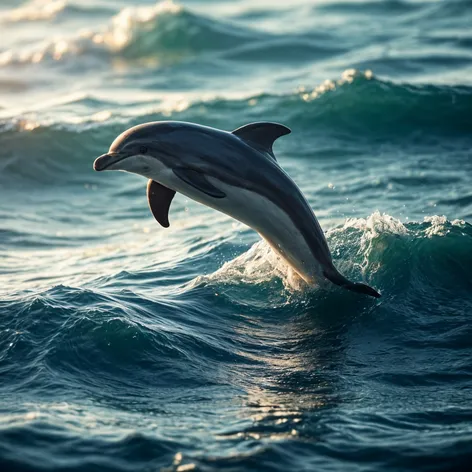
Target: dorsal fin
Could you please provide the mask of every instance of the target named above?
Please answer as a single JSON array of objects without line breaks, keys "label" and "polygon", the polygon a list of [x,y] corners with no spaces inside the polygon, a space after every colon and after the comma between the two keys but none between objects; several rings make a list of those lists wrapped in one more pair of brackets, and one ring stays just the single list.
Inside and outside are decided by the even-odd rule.
[{"label": "dorsal fin", "polygon": [[257,122],[255,123],[247,124],[233,131],[232,133],[260,151],[268,153],[271,157],[275,159],[272,148],[274,141],[280,137],[288,134],[292,131],[287,127],[278,123],[266,122]]},{"label": "dorsal fin", "polygon": [[153,180],[149,180],[147,187],[147,194],[149,206],[152,213],[155,218],[163,227],[168,228],[169,224],[168,215],[171,202],[174,197],[176,192],[160,184]]}]

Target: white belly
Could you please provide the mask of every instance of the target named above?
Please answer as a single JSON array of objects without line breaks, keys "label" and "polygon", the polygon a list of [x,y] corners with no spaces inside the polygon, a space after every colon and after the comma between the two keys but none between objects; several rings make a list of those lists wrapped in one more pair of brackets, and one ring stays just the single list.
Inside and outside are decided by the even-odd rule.
[{"label": "white belly", "polygon": [[304,238],[293,222],[285,212],[268,199],[254,192],[229,185],[211,177],[207,177],[210,182],[226,194],[225,198],[213,198],[203,193],[179,179],[170,169],[163,166],[158,169],[154,164],[152,173],[148,177],[198,202],[222,212],[244,223],[256,231],[266,240],[273,250],[289,264],[307,283],[313,283],[322,278],[322,271],[318,262],[313,255]]},{"label": "white belly", "polygon": [[321,277],[321,269],[318,262],[314,257],[304,238],[293,222],[286,213],[267,198],[251,191],[215,182],[220,189],[228,196],[220,201],[207,202],[206,204],[227,214],[244,223],[258,232],[267,242],[276,253],[281,257],[308,283],[314,283]]}]

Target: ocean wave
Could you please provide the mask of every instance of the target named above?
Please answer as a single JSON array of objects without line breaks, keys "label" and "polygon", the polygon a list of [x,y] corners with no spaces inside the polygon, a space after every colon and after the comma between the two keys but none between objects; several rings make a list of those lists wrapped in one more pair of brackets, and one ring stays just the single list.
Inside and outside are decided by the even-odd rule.
[{"label": "ocean wave", "polygon": [[[62,276],[64,284],[32,291],[14,291],[0,301],[0,356],[5,394],[15,393],[15,401],[4,418],[0,432],[2,461],[10,468],[34,468],[40,459],[43,467],[79,470],[99,467],[127,471],[150,466],[175,470],[191,470],[195,465],[209,471],[229,467],[248,468],[248,459],[263,466],[276,461],[284,463],[280,470],[302,469],[305,464],[292,461],[304,446],[322,444],[314,460],[322,465],[333,455],[353,464],[374,456],[384,458],[386,443],[400,469],[411,463],[411,441],[426,430],[432,431],[415,458],[419,463],[454,460],[460,470],[466,467],[468,455],[449,445],[461,440],[471,412],[452,408],[444,410],[433,393],[446,388],[449,399],[466,389],[470,332],[467,315],[471,305],[472,226],[460,220],[451,221],[438,214],[409,224],[377,212],[365,218],[351,218],[326,234],[337,264],[350,276],[368,279],[383,290],[383,298],[376,302],[336,288],[295,291],[282,286],[283,269],[264,243],[259,243],[212,274],[188,284],[177,281],[180,291],[156,294],[155,267],[146,269],[147,274],[123,272],[81,283],[82,287],[67,286],[67,275]],[[365,416],[366,391],[375,404],[402,395],[402,411]],[[439,430],[444,443],[444,423],[451,425],[447,448],[436,441]],[[199,439],[203,434],[218,445],[202,447]],[[422,389],[419,396],[411,397],[412,387]],[[353,442],[362,425],[369,427]],[[127,279],[130,289],[123,289],[122,280]],[[352,399],[362,407],[352,410]],[[187,266],[196,269],[192,259]]]},{"label": "ocean wave", "polygon": [[[14,363],[21,358],[25,370],[18,373],[23,388],[29,388],[24,382],[36,382],[38,375],[48,377],[47,382],[74,382],[78,376],[100,390],[104,383],[126,384],[126,388],[165,384],[171,371],[173,383],[218,382],[218,372],[211,372],[203,379],[199,373],[203,365],[222,362],[233,364],[258,362],[257,358],[242,350],[234,350],[234,342],[248,343],[244,336],[236,341],[231,325],[239,317],[238,312],[277,317],[280,312],[315,311],[321,318],[332,313],[334,304],[340,311],[351,312],[354,303],[360,311],[375,305],[372,301],[333,286],[307,287],[262,240],[214,272],[180,285],[180,289],[172,295],[155,297],[123,288],[117,281],[123,277],[132,281],[132,286],[146,285],[146,273],[141,271],[138,280],[126,274],[115,275],[111,281],[98,279],[87,282],[86,287],[75,288],[62,284],[40,292],[21,292],[2,301],[1,308],[10,316],[1,323],[4,341],[0,356]],[[449,221],[443,216],[426,217],[423,222],[404,223],[388,215],[377,212],[366,218],[353,218],[326,232],[336,266],[350,279],[366,281],[382,291],[384,297],[374,303],[395,307],[400,296],[403,304],[426,297],[430,300],[449,299],[451,291],[461,300],[472,291],[472,225],[460,220]]]},{"label": "ocean wave", "polygon": [[0,13],[0,23],[14,23],[28,21],[28,22],[43,21],[49,20],[55,17],[66,9],[67,3],[65,0],[32,0],[19,7]]},{"label": "ocean wave", "polygon": [[[234,120],[234,116],[247,116],[246,122],[271,119],[289,125],[299,138],[297,150],[312,157],[316,151],[312,144],[304,151],[304,139],[311,144],[315,138],[319,146],[335,143],[369,142],[369,146],[380,145],[385,141],[420,147],[437,146],[438,139],[448,139],[448,146],[462,146],[471,139],[472,125],[470,114],[472,107],[472,88],[465,86],[443,86],[400,84],[378,79],[367,73],[348,71],[339,81],[327,81],[313,89],[300,89],[294,93],[283,95],[259,94],[236,99],[217,97],[194,101],[182,99],[172,102],[164,100],[155,104],[139,104],[129,107],[91,97],[74,98],[74,105],[78,106],[83,102],[89,110],[91,102],[95,111],[91,115],[65,117],[60,120],[48,117],[49,109],[43,119],[40,112],[2,120],[0,124],[0,134],[3,144],[0,154],[0,165],[3,180],[14,184],[15,178],[25,178],[37,185],[68,178],[67,174],[73,169],[80,174],[89,174],[92,158],[105,152],[114,138],[127,128],[139,123],[171,119],[206,124],[230,130],[245,123]],[[420,178],[391,178],[410,187],[421,185]],[[441,113],[431,113],[430,109],[441,110]]]},{"label": "ocean wave", "polygon": [[75,19],[79,16],[89,17],[92,16],[109,16],[114,10],[104,4],[98,5],[82,5],[64,0],[31,0],[18,7],[0,12],[0,24],[7,26],[15,27],[19,23],[30,23],[43,22],[45,23],[58,22],[71,18]]},{"label": "ocean wave", "polygon": [[[76,165],[106,150],[115,137],[125,129],[138,123],[171,119],[195,122],[230,130],[245,123],[235,120],[233,116],[246,116],[246,122],[271,119],[289,125],[300,138],[300,146],[305,135],[310,143],[315,136],[319,142],[346,140],[350,142],[368,140],[370,144],[387,140],[420,146],[436,145],[439,138],[457,138],[461,141],[471,139],[472,125],[470,114],[472,107],[472,86],[416,85],[386,81],[374,77],[370,71],[363,72],[347,70],[339,80],[328,80],[314,88],[302,87],[294,93],[276,95],[268,93],[251,94],[238,98],[211,97],[194,101],[180,97],[174,101],[164,99],[153,104],[143,103],[128,106],[87,96],[72,98],[75,108],[82,106],[93,113],[83,116],[65,116],[59,120],[54,117],[55,108],[0,120],[0,135],[4,144],[0,153],[0,165],[4,172],[29,172],[21,165],[25,158],[34,166],[40,165],[44,159]],[[57,108],[66,107],[71,102],[58,103]],[[430,110],[442,110],[434,114]]]},{"label": "ocean wave", "polygon": [[[472,226],[462,220],[450,221],[444,216],[425,217],[423,222],[404,223],[388,215],[375,212],[367,218],[349,218],[343,225],[327,231],[326,235],[336,265],[348,278],[366,282],[380,289],[388,300],[400,293],[410,296],[417,296],[427,290],[463,290],[465,294],[472,289]],[[214,273],[196,279],[192,284],[210,284],[238,305],[238,300],[246,300],[253,306],[262,303],[273,307],[283,306],[289,302],[300,302],[314,296],[324,298],[323,293],[335,292],[338,297],[342,289],[328,285],[329,290],[308,287],[270,248],[264,241],[257,242],[246,252],[225,264]],[[249,286],[254,293],[248,293]],[[348,299],[352,295],[344,293]]]},{"label": "ocean wave", "polygon": [[370,274],[373,283],[386,293],[393,294],[402,293],[405,297],[416,296],[420,293],[445,290],[468,291],[472,286],[470,269],[472,262],[472,226],[462,220],[448,221],[445,216],[437,216],[425,217],[422,223],[415,222],[403,223],[387,215],[376,212],[366,219],[348,219],[342,228],[328,232],[328,240],[332,248],[335,259],[340,258],[340,268],[362,274]]},{"label": "ocean wave", "polygon": [[207,51],[214,51],[226,49],[242,44],[264,35],[242,28],[192,13],[183,7],[169,0],[164,0],[153,5],[147,6],[126,7],[111,19],[108,25],[100,30],[92,31],[81,31],[71,38],[63,38],[46,42],[38,48],[5,51],[0,54],[0,66],[48,61],[61,61],[70,57],[75,58],[83,56],[100,58],[107,57],[119,57],[132,60],[137,60],[152,57],[173,61],[179,58]]},{"label": "ocean wave", "polygon": [[[468,111],[472,106],[472,87],[466,86],[417,85],[392,82],[375,78],[370,71],[362,72],[347,69],[339,81],[329,80],[312,90],[301,90],[298,97],[308,104],[304,106],[299,104],[300,111],[296,110],[293,114],[289,115],[291,120],[325,130],[329,128],[332,132],[347,133],[353,136],[373,138],[373,136],[428,137],[433,140],[435,135],[468,135],[472,130],[472,123]],[[431,113],[432,110],[441,110],[441,113]]]},{"label": "ocean wave", "polygon": [[[0,351],[0,356],[10,363],[23,364],[24,369],[20,374],[20,390],[38,382],[38,376],[50,384],[55,384],[60,377],[62,385],[73,384],[79,379],[85,380],[91,388],[107,389],[112,385],[129,390],[163,386],[169,383],[183,385],[208,385],[219,382],[216,369],[203,378],[200,373],[203,365],[218,362],[249,362],[244,356],[233,351],[231,342],[220,332],[220,336],[215,336],[204,305],[192,304],[192,310],[177,299],[152,300],[125,290],[111,292],[94,289],[80,289],[59,285],[44,291],[2,303],[2,307],[15,317],[8,320],[7,326],[16,325],[16,330],[7,329],[2,336],[7,343]],[[206,331],[198,328],[203,322],[207,327]]]},{"label": "ocean wave", "polygon": [[[162,386],[170,382],[174,385],[209,385],[219,383],[222,378],[217,364],[242,365],[264,363],[264,356],[256,356],[253,351],[257,339],[246,336],[246,328],[257,331],[259,324],[277,320],[281,313],[315,313],[320,322],[332,321],[332,313],[360,313],[385,305],[389,311],[425,298],[427,304],[441,303],[443,297],[451,310],[450,293],[465,301],[472,291],[472,225],[460,220],[449,221],[443,216],[426,217],[423,222],[404,223],[390,216],[376,212],[366,218],[353,218],[327,232],[327,238],[337,267],[351,279],[367,281],[383,293],[383,298],[374,302],[331,285],[321,287],[308,287],[298,279],[264,242],[259,242],[209,275],[196,277],[191,283],[174,281],[181,286],[173,294],[153,296],[149,290],[155,284],[153,276],[147,277],[145,271],[133,277],[126,273],[92,280],[80,289],[61,284],[42,291],[16,293],[2,300],[1,309],[9,315],[0,322],[3,340],[0,358],[23,365],[22,371],[11,372],[11,383],[17,382],[21,391],[29,389],[39,381],[52,385],[74,384],[79,379],[98,391],[112,386],[134,390]],[[120,280],[124,277],[136,291],[122,288]],[[241,331],[235,333],[232,326],[242,324]],[[204,365],[207,373],[201,376]]]}]

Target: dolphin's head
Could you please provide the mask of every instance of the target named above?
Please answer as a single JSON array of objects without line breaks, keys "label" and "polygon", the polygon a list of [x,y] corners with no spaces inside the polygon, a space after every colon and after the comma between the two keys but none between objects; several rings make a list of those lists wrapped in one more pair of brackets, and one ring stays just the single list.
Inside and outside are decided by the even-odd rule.
[{"label": "dolphin's head", "polygon": [[178,129],[180,124],[175,122],[152,122],[135,126],[125,131],[114,140],[107,153],[102,155],[96,159],[93,166],[95,171],[114,170],[120,170],[138,174],[148,177],[155,166],[159,164],[165,155],[165,144],[167,136]]}]

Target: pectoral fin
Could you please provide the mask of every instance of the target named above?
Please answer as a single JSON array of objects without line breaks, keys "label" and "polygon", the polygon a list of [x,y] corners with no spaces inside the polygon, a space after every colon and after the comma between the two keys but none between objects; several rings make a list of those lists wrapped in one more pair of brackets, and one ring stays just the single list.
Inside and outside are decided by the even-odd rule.
[{"label": "pectoral fin", "polygon": [[223,198],[227,195],[212,184],[208,180],[204,174],[198,171],[192,169],[186,168],[175,168],[173,170],[174,174],[189,185],[195,188],[205,194],[215,198]]},{"label": "pectoral fin", "polygon": [[148,203],[151,211],[157,222],[167,229],[170,226],[168,216],[170,206],[176,192],[152,180],[148,180],[147,191]]}]

